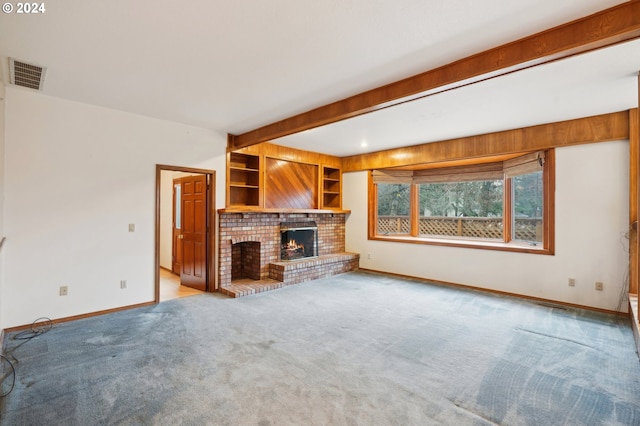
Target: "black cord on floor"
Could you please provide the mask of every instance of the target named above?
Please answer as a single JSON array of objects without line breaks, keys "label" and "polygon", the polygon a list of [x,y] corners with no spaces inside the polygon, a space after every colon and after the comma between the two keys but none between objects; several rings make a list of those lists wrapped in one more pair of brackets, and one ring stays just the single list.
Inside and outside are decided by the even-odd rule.
[{"label": "black cord on floor", "polygon": [[15,340],[28,340],[38,336],[47,332],[52,328],[52,320],[46,317],[42,317],[35,320],[32,324],[30,329],[17,334],[12,338]]},{"label": "black cord on floor", "polygon": [[[0,377],[0,386],[9,375],[13,376],[12,377],[11,385],[8,391],[0,394],[0,398],[7,396],[13,389],[15,385],[16,376],[14,367],[12,362],[7,358],[3,355],[0,354],[0,359],[7,363],[10,367],[10,371]],[[4,373],[4,366],[0,367],[0,372]]]},{"label": "black cord on floor", "polygon": [[[10,352],[12,352],[18,347],[30,340],[49,331],[53,325],[52,320],[46,317],[42,317],[35,320],[31,325],[30,329],[20,332],[12,337],[13,340],[24,340],[25,342],[21,343]],[[12,391],[15,386],[16,374],[14,365],[9,358],[4,355],[0,354],[0,361],[4,361],[0,366],[0,387],[10,374],[12,377],[11,385],[8,391],[0,394],[0,398],[7,396]],[[4,363],[7,363],[10,367],[5,375],[4,370]],[[9,354],[17,364],[18,360],[11,354]]]}]

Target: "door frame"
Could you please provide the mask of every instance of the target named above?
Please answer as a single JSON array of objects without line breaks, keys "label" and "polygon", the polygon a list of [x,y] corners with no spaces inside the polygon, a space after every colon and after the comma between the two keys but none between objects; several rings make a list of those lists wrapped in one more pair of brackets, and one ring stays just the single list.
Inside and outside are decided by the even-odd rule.
[{"label": "door frame", "polygon": [[216,252],[215,248],[216,242],[214,235],[217,228],[215,202],[216,174],[215,170],[186,167],[156,164],[155,227],[155,252],[154,269],[155,291],[154,303],[158,304],[160,300],[160,235],[161,187],[162,171],[170,171],[202,174],[206,175],[207,179],[208,189],[206,193],[207,215],[208,225],[206,235],[207,256],[206,289],[207,292],[214,292],[218,290],[218,286],[216,270]]}]

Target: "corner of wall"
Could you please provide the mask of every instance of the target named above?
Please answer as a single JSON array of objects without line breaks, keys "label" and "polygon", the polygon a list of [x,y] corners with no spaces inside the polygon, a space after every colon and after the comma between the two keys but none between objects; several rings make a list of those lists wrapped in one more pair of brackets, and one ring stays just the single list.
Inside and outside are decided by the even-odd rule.
[{"label": "corner of wall", "polygon": [[[4,84],[0,84],[0,242],[4,238],[4,171],[5,160],[4,151],[5,129],[5,88]],[[4,278],[3,269],[4,258],[2,248],[2,244],[0,243],[0,352],[2,351],[3,345],[3,339],[4,335],[3,330],[4,326],[3,317],[3,298]]]}]

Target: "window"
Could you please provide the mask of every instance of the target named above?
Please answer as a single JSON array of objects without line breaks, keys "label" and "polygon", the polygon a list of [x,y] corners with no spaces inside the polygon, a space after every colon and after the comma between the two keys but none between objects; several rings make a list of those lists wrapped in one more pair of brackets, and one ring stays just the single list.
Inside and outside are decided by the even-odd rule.
[{"label": "window", "polygon": [[513,227],[512,234],[514,240],[528,241],[538,243],[542,243],[543,213],[543,179],[542,172],[535,172],[526,174],[514,176],[512,179],[513,221]]},{"label": "window", "polygon": [[419,236],[450,236],[470,238],[485,238],[502,240],[503,236],[502,220],[503,212],[503,180],[480,180],[478,181],[439,183],[419,184],[420,199],[419,222]]},{"label": "window", "polygon": [[483,248],[553,254],[553,226],[554,154],[550,151],[511,155],[502,161],[447,167],[429,165],[425,167],[416,166],[411,170],[384,169],[371,172],[369,239]]},{"label": "window", "polygon": [[377,230],[378,234],[390,235],[391,234],[410,234],[410,185],[401,183],[382,183],[378,185],[378,213]]}]

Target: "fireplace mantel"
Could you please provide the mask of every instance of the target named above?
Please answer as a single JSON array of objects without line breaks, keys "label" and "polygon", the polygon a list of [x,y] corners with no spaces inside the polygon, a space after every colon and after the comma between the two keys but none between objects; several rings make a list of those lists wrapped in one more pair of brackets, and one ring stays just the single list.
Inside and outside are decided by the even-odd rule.
[{"label": "fireplace mantel", "polygon": [[218,209],[218,214],[239,213],[269,213],[276,214],[280,213],[285,214],[299,213],[306,214],[350,214],[352,210],[324,209],[271,209],[256,207],[244,207],[235,207]]}]

